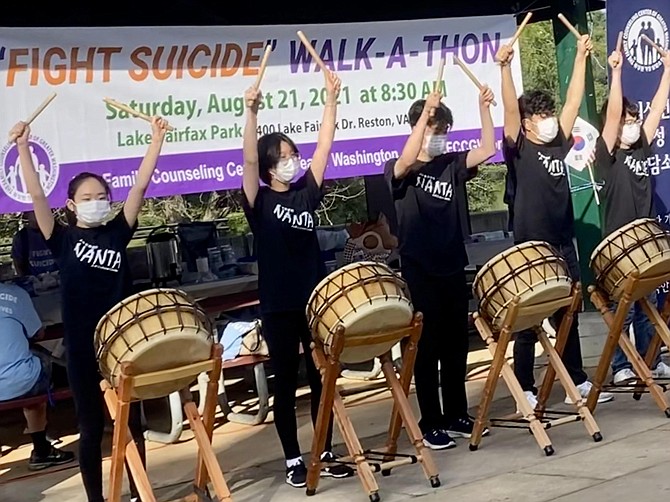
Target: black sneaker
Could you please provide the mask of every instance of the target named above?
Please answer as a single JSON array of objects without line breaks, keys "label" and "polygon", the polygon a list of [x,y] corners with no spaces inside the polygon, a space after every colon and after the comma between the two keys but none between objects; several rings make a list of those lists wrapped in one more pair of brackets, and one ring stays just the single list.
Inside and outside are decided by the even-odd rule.
[{"label": "black sneaker", "polygon": [[[467,417],[461,418],[452,423],[448,428],[447,431],[452,437],[464,438],[468,439],[471,438],[472,433],[474,426],[474,419],[468,416]],[[483,431],[482,435],[485,436],[489,434],[489,429],[485,427]]]},{"label": "black sneaker", "polygon": [[423,435],[423,441],[424,445],[434,450],[450,449],[456,446],[455,442],[446,430],[440,429],[434,429],[427,433]]},{"label": "black sneaker", "polygon": [[344,478],[350,477],[354,475],[354,470],[348,465],[341,463],[337,463],[338,457],[331,452],[325,452],[320,456],[321,462],[333,462],[333,463],[322,468],[320,475],[323,477]]},{"label": "black sneaker", "polygon": [[30,457],[28,466],[29,470],[34,471],[45,469],[54,466],[65,464],[71,462],[76,458],[73,452],[65,451],[52,447],[48,455],[42,456],[37,455],[34,449]]},{"label": "black sneaker", "polygon": [[306,486],[307,469],[303,461],[301,459],[298,464],[286,468],[286,483],[292,486],[297,488],[301,488]]}]

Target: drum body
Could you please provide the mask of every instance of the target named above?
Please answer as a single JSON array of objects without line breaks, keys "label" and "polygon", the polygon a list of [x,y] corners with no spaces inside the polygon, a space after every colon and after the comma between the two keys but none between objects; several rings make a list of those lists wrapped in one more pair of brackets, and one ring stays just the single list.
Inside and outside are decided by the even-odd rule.
[{"label": "drum body", "polygon": [[[326,354],[330,354],[334,335],[339,325],[345,328],[345,337],[356,337],[410,326],[413,316],[413,309],[405,282],[384,263],[363,261],[350,264],[332,272],[316,286],[308,302],[306,312],[308,321],[313,337],[322,340]],[[345,347],[340,356],[340,361],[344,363],[356,363],[368,361],[387,352],[398,340],[368,345]]]},{"label": "drum body", "polygon": [[487,262],[477,274],[473,283],[473,290],[479,301],[479,312],[491,325],[495,332],[501,329],[510,305],[515,296],[519,298],[519,314],[515,323],[515,331],[525,329],[539,324],[554,312],[547,312],[539,307],[530,309],[525,314],[522,309],[569,297],[572,290],[572,284],[567,263],[548,243],[540,241],[529,241],[513,247],[504,251]]},{"label": "drum body", "polygon": [[[636,220],[611,233],[596,247],[591,256],[590,265],[595,275],[597,285],[613,299],[618,299],[622,297],[626,279],[632,272],[636,271],[640,279],[661,276],[670,272],[670,236],[655,219],[646,218]],[[650,284],[649,286],[637,289],[634,293],[632,300],[637,300],[653,292],[660,284]]]},{"label": "drum body", "polygon": [[[95,339],[95,350],[102,375],[114,387],[118,386],[122,362],[132,363],[135,374],[139,374],[168,369],[206,360],[210,357],[213,343],[211,324],[205,313],[182,291],[174,289],[151,289],[132,296],[118,303],[97,324]],[[147,399],[161,397],[182,389],[192,383],[190,379],[186,381],[177,380],[145,388],[140,388],[132,397],[136,399]]]}]

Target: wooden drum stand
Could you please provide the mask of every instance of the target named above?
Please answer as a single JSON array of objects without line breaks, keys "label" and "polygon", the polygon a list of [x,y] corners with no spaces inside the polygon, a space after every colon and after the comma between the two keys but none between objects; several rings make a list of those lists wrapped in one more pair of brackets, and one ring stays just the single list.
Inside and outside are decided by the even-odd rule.
[{"label": "wooden drum stand", "polygon": [[[210,359],[200,362],[165,370],[135,375],[133,373],[132,363],[122,363],[118,387],[115,389],[104,379],[101,384],[107,406],[114,423],[109,494],[108,502],[120,502],[121,495],[124,461],[128,463],[129,469],[137,487],[142,502],[157,502],[136,445],[132,439],[128,426],[129,409],[134,389],[145,388],[171,381],[191,377],[195,380],[201,372],[208,372],[209,380],[202,420],[196,406],[190,399],[190,393],[185,392],[184,412],[194,433],[198,448],[198,457],[194,482],[194,493],[178,500],[185,502],[197,502],[203,499],[221,501],[233,501],[211,444],[217,400],[218,380],[221,369],[221,358],[223,350],[220,344],[214,344]],[[211,499],[207,493],[208,478],[212,483],[217,498]]]},{"label": "wooden drum stand", "polygon": [[[307,495],[315,495],[322,466],[320,459],[325,447],[326,437],[332,411],[345,442],[349,455],[344,461],[355,464],[363,487],[371,502],[378,502],[380,498],[373,473],[381,471],[383,475],[389,475],[392,468],[420,462],[432,487],[440,487],[440,482],[437,470],[429,451],[423,443],[422,435],[407,398],[415,362],[417,346],[422,327],[422,314],[416,313],[410,326],[400,329],[379,332],[347,338],[344,327],[338,326],[329,355],[325,353],[322,341],[316,338],[312,345],[312,356],[322,376],[322,391],[312,447],[307,479]],[[398,341],[408,338],[402,357],[403,362],[400,378],[396,375],[389,351],[381,357],[382,369],[394,401],[385,452],[363,450],[336,386],[336,381],[341,369],[339,357],[345,347],[372,345],[386,341]],[[411,444],[417,450],[415,455],[397,455],[397,441],[402,424],[404,422]]]},{"label": "wooden drum stand", "polygon": [[[664,415],[670,419],[670,406],[664,394],[667,384],[659,385],[652,376],[651,367],[662,343],[670,347],[670,330],[667,324],[669,305],[666,301],[663,316],[640,291],[648,291],[670,280],[670,274],[640,279],[635,271],[626,278],[623,293],[614,314],[608,309],[608,296],[597,287],[591,286],[589,291],[592,302],[600,312],[609,329],[609,333],[593,381],[593,387],[588,397],[587,405],[591,411],[595,409],[599,395],[603,388],[617,345],[619,346],[626,356],[638,378],[632,390],[625,390],[631,386],[623,383],[619,392],[633,392],[636,400],[640,399],[642,393],[649,392]],[[642,307],[655,329],[655,335],[650,344],[644,360],[626,333],[621,337],[626,316],[636,301]]]},{"label": "wooden drum stand", "polygon": [[[522,416],[522,420],[514,420],[510,418],[489,420],[491,426],[518,428],[529,428],[539,446],[547,456],[553,455],[554,449],[546,431],[551,427],[582,420],[588,433],[597,442],[602,441],[602,435],[595,420],[572,380],[562,361],[561,357],[574,316],[581,302],[581,288],[578,282],[569,297],[541,304],[519,307],[517,297],[513,300],[506,314],[501,331],[495,335],[490,325],[482,316],[474,314],[475,325],[493,357],[483,392],[470,443],[470,450],[474,451],[478,449],[498,380],[501,375],[515,401]],[[535,329],[540,343],[548,356],[548,366],[538,396],[538,404],[536,410],[532,409],[512,368],[505,359],[506,349],[515,330],[514,325],[519,316],[543,312],[552,313],[567,305],[568,309],[557,331],[555,348],[551,343],[546,333],[539,327]],[[550,395],[556,375],[567,395],[577,408],[576,414],[545,410],[546,403]],[[521,425],[504,425],[513,423]]]}]

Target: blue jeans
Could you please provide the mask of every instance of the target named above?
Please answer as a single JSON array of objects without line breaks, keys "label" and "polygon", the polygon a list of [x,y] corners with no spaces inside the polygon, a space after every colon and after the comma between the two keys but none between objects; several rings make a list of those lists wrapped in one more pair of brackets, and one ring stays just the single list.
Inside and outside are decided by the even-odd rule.
[{"label": "blue jeans", "polygon": [[[632,324],[634,333],[636,350],[644,358],[655,332],[654,326],[640,305],[636,302],[631,307],[625,319],[622,336],[629,336],[629,328]],[[614,357],[612,363],[612,368],[613,374],[624,369],[631,369],[632,366],[619,346],[617,345]],[[656,305],[657,300],[655,291],[647,297],[647,298],[652,305]],[[651,367],[653,369],[661,362],[660,350]],[[616,304],[611,308],[616,309]]]}]

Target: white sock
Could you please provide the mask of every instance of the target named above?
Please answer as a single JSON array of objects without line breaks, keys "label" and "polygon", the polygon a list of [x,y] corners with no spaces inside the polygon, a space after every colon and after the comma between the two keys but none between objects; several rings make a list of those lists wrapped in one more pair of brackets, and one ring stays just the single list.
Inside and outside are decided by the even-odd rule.
[{"label": "white sock", "polygon": [[286,464],[288,468],[294,467],[295,466],[302,462],[303,460],[301,456],[295,458],[286,460]]}]

